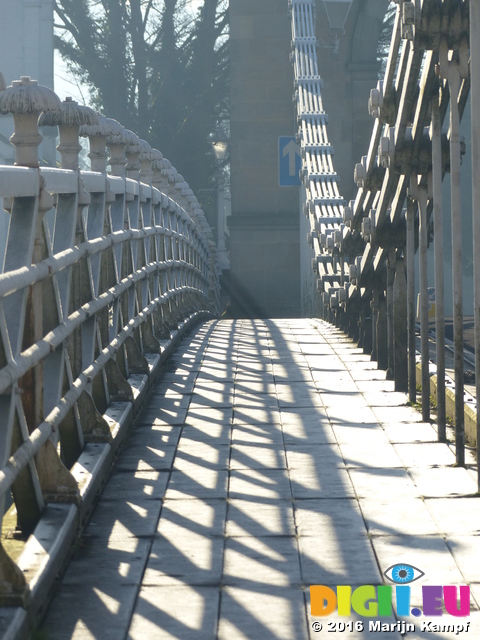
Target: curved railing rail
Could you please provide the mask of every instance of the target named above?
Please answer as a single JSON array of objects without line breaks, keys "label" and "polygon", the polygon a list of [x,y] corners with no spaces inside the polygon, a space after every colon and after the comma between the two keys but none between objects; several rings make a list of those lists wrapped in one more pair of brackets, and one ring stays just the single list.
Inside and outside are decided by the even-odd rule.
[{"label": "curved railing rail", "polygon": [[[0,196],[9,215],[9,228],[0,283],[0,520],[12,498],[15,521],[10,537],[28,539],[20,558],[12,558],[0,543],[0,606],[28,604],[39,600],[44,583],[63,555],[92,502],[122,434],[137,412],[144,394],[173,344],[192,322],[218,313],[218,282],[214,247],[206,219],[188,185],[161,154],[114,122],[68,100],[61,104],[55,94],[25,77],[8,88],[0,86],[0,113],[14,113],[16,166],[0,166]],[[40,125],[59,126],[62,168],[46,168],[38,166],[38,116]],[[78,171],[79,135],[89,136],[92,171]],[[111,173],[107,173],[107,146],[110,152]]]}]

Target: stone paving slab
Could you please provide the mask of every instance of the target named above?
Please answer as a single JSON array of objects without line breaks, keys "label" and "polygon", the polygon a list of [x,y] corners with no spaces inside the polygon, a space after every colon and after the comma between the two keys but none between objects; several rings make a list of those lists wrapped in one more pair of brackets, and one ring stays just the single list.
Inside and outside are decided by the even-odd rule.
[{"label": "stone paving slab", "polygon": [[299,536],[307,536],[324,539],[333,531],[336,540],[348,539],[353,536],[365,536],[365,525],[358,501],[352,498],[337,499],[319,498],[318,499],[302,500],[297,501],[295,507],[295,519]]},{"label": "stone paving slab", "polygon": [[[480,536],[475,536],[458,534],[460,535],[450,535],[446,536],[446,544],[453,555],[456,563],[466,582],[471,583],[480,583]],[[477,586],[477,601],[480,608],[480,587]]]},{"label": "stone paving slab", "polygon": [[280,425],[267,424],[269,425],[237,425],[232,428],[231,435],[231,439],[232,445],[238,445],[242,444],[249,445],[255,444],[259,445],[270,444],[276,444],[283,445],[284,437]]},{"label": "stone paving slab", "polygon": [[146,499],[157,500],[163,498],[165,493],[169,478],[169,473],[154,471],[142,471],[134,474],[128,473],[115,473],[109,481],[102,495],[102,500],[128,501],[138,500],[138,497],[144,495]]},{"label": "stone paving slab", "polygon": [[223,560],[222,555],[224,544],[223,537],[210,536],[200,532],[186,530],[181,526],[171,526],[154,540],[143,578],[143,585],[156,586],[174,585],[179,580],[185,584],[203,586],[218,586],[222,579]]},{"label": "stone paving slab", "polygon": [[422,498],[412,498],[404,496],[401,501],[392,500],[385,494],[380,501],[377,494],[377,500],[365,499],[360,499],[360,503],[368,530],[373,535],[434,535],[438,530],[438,526]]},{"label": "stone paving slab", "polygon": [[142,586],[140,590],[127,638],[131,640],[214,640],[216,636],[219,600],[220,596],[218,588],[201,586],[190,586],[179,580],[167,586]]},{"label": "stone paving slab", "polygon": [[122,586],[116,585],[108,591],[101,587],[88,587],[82,584],[72,586],[64,585],[55,597],[42,628],[48,639],[63,640],[96,640],[100,639],[113,640],[123,637],[130,624],[138,592],[138,585],[134,584]]},{"label": "stone paving slab", "polygon": [[242,588],[273,585],[278,586],[298,585],[302,583],[297,540],[295,536],[272,536],[264,537],[251,535],[238,537],[228,537],[225,543],[223,577],[223,584],[238,586]]},{"label": "stone paving slab", "polygon": [[307,468],[297,468],[289,469],[289,473],[293,498],[298,500],[318,498],[320,496],[325,496],[330,499],[350,497],[354,497],[355,493],[348,473],[346,468],[334,465],[320,465],[314,466],[313,464]]},{"label": "stone paving slab", "polygon": [[167,490],[165,496],[169,499],[190,499],[227,498],[228,470],[208,469],[197,464],[197,468],[191,471],[192,476],[179,470],[174,469],[171,474]]},{"label": "stone paving slab", "polygon": [[[77,559],[70,564],[44,623],[49,640],[107,638],[202,640],[328,639],[373,640],[480,638],[480,520],[472,471],[454,467],[451,447],[436,442],[436,432],[405,399],[365,355],[334,327],[317,320],[227,320],[204,324],[178,348],[120,458],[84,536]],[[384,573],[396,563],[408,563],[424,574],[411,587],[411,606],[422,606],[422,585],[471,585],[470,633],[422,631],[423,618],[406,617],[415,623],[415,631],[400,635],[395,615],[371,619],[359,615],[311,617],[309,585],[352,586],[390,584]],[[384,624],[380,630],[369,627],[372,620]],[[319,632],[312,625],[323,624]]]},{"label": "stone paving slab", "polygon": [[230,465],[230,469],[287,469],[287,464],[283,443],[276,445],[254,443],[250,444],[242,444],[232,443],[231,450]]},{"label": "stone paving slab", "polygon": [[220,408],[216,407],[204,408],[196,407],[198,408],[190,408],[183,421],[179,426],[187,426],[196,427],[207,432],[212,427],[218,425],[224,427],[227,425],[231,424],[233,417],[233,408]]},{"label": "stone paving slab", "polygon": [[228,504],[228,514],[225,533],[227,537],[254,536],[264,537],[269,536],[294,536],[296,532],[294,515],[291,500],[278,500],[273,503],[261,503],[256,500],[229,499]]},{"label": "stone paving slab", "polygon": [[260,502],[267,501],[275,501],[279,499],[287,499],[292,498],[290,482],[287,470],[273,469],[252,470],[250,469],[234,469],[230,471],[229,497],[241,499],[260,499]]},{"label": "stone paving slab", "polygon": [[370,540],[366,534],[361,536],[353,535],[347,541],[336,538],[336,528],[327,530],[328,538],[324,529],[319,537],[304,536],[299,538],[303,582],[307,585],[317,584],[324,585],[341,585],[382,584],[382,579]]},{"label": "stone paving slab", "polygon": [[[302,420],[295,424],[283,424],[283,438],[286,445],[300,445],[310,443],[311,445],[320,444],[336,444],[337,440],[334,429],[330,426],[328,422],[322,422],[317,415],[316,421],[307,419]],[[282,413],[282,421],[286,414]]]},{"label": "stone paving slab", "polygon": [[420,494],[425,497],[434,497],[438,498],[462,496],[475,494],[477,489],[477,485],[471,474],[464,468],[458,467],[449,467],[444,466],[440,467],[413,468],[409,469],[409,473]]},{"label": "stone paving slab", "polygon": [[[440,534],[425,536],[389,536],[373,537],[372,542],[382,573],[395,564],[404,561],[407,556],[409,564],[418,569],[425,574],[411,585],[411,606],[422,606],[422,595],[421,586],[426,585],[455,585],[466,584],[466,580],[459,568],[455,557],[444,538]],[[476,608],[475,603],[471,602],[472,610]]]},{"label": "stone paving slab", "polygon": [[279,403],[275,393],[256,393],[254,392],[248,393],[244,391],[236,391],[233,401],[235,410],[241,411],[242,409],[249,408],[254,408],[267,409],[271,407],[278,407]]},{"label": "stone paving slab", "polygon": [[117,467],[119,471],[159,471],[171,468],[176,451],[176,446],[162,446],[160,443],[155,446],[142,444],[131,444],[123,453]]},{"label": "stone paving slab", "polygon": [[281,424],[280,412],[278,407],[270,407],[263,409],[257,408],[253,408],[250,406],[246,405],[241,407],[236,407],[234,412],[233,421],[233,425],[252,424]]},{"label": "stone paving slab", "polygon": [[406,468],[417,467],[436,466],[440,465],[444,466],[453,465],[455,462],[455,456],[446,443],[435,443],[396,444],[394,448]]},{"label": "stone paving slab", "polygon": [[358,442],[340,445],[340,449],[346,464],[349,468],[357,467],[364,468],[394,468],[398,467],[403,468],[404,464],[391,444],[379,443],[372,445],[368,440],[363,442]]},{"label": "stone paving slab", "polygon": [[227,469],[230,461],[230,446],[227,444],[220,444],[218,442],[184,442],[183,438],[181,443],[176,450],[175,463],[175,470],[180,471],[191,477],[201,472],[203,468],[212,469]]},{"label": "stone paving slab", "polygon": [[414,482],[411,473],[402,468],[349,468],[348,472],[355,490],[356,496],[359,498],[369,499],[375,502],[379,501],[379,497],[387,497],[392,501],[403,501],[404,498],[420,497],[420,493],[418,488]]},{"label": "stone paving slab", "polygon": [[287,447],[286,452],[289,469],[315,470],[319,467],[324,468],[328,466],[343,467],[345,466],[339,445],[335,444],[291,444]]},{"label": "stone paving slab", "polygon": [[220,606],[218,636],[218,640],[229,640],[233,638],[240,640],[249,640],[255,638],[261,638],[267,640],[307,640],[309,636],[305,616],[305,603],[303,590],[299,587],[269,585],[268,587],[260,587],[249,589],[233,586],[228,586],[223,589]]},{"label": "stone paving slab", "polygon": [[182,438],[182,444],[185,446],[194,446],[198,443],[208,443],[222,445],[228,445],[231,440],[231,428],[229,424],[214,424],[208,423],[208,430],[202,428],[202,422],[198,422],[196,426],[185,425],[181,432]]},{"label": "stone paving slab", "polygon": [[437,433],[431,424],[425,423],[392,423],[385,423],[382,426],[391,443],[418,443],[437,442]]},{"label": "stone paving slab", "polygon": [[370,407],[366,406],[359,407],[357,406],[351,406],[347,398],[344,402],[335,404],[334,406],[327,406],[326,410],[328,418],[332,424],[356,424],[361,423],[372,424],[377,423],[375,415]]},{"label": "stone paving slab", "polygon": [[[362,423],[357,425],[334,424],[332,428],[337,442],[341,445],[357,445],[367,444],[372,447],[388,444],[389,440],[384,430],[377,424],[370,424]],[[343,446],[341,448],[343,453]]]}]

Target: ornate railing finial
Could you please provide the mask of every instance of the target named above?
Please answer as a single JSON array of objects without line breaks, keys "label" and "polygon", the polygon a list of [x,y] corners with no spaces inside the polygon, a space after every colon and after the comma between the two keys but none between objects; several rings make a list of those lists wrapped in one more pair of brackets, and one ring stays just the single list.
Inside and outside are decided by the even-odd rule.
[{"label": "ornate railing finial", "polygon": [[80,126],[79,135],[85,137],[89,137],[89,142],[90,150],[88,154],[90,161],[91,170],[98,172],[106,172],[106,166],[108,155],[106,148],[106,141],[107,137],[110,133],[111,127],[109,126],[108,119],[104,115],[97,114],[98,121],[93,124],[84,124]]},{"label": "ornate railing finial", "polygon": [[125,146],[126,157],[126,171],[127,177],[138,180],[140,175],[140,155],[142,151],[138,136],[133,132],[127,129],[125,130],[126,148]]},{"label": "ornate railing finial", "polygon": [[13,115],[15,131],[10,140],[15,148],[15,164],[28,167],[39,167],[38,147],[42,139],[38,129],[38,117],[43,112],[61,112],[61,102],[57,95],[51,90],[39,84],[28,76],[22,76],[19,80],[13,81],[11,86],[4,89],[0,94],[0,114],[6,114],[10,113]]},{"label": "ornate railing finial", "polygon": [[125,130],[122,125],[112,118],[106,118],[106,123],[108,130],[108,132],[106,141],[110,151],[110,158],[108,159],[111,169],[111,174],[115,176],[125,177],[125,168],[126,162],[125,151],[125,147],[127,143],[125,136]]},{"label": "ornate railing finial", "polygon": [[93,126],[98,123],[98,117],[94,110],[88,107],[79,104],[70,97],[67,97],[61,104],[61,111],[45,112],[41,114],[39,121],[39,126],[58,126],[60,139],[60,143],[57,147],[61,157],[61,162],[62,168],[72,170],[78,170],[79,166],[78,161],[78,155],[82,148],[78,140],[80,126],[85,125]]}]

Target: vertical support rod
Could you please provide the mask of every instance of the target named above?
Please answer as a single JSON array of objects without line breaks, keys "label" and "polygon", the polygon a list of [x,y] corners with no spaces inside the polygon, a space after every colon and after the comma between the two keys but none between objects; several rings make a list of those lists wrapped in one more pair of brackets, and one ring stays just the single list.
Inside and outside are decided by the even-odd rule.
[{"label": "vertical support rod", "polygon": [[465,461],[464,402],[464,364],[463,341],[463,302],[462,279],[462,230],[460,179],[460,150],[458,98],[460,82],[460,73],[457,63],[451,62],[448,68],[448,81],[450,96],[450,156],[451,178],[451,210],[453,289],[454,350],[455,392],[455,439],[456,459],[457,465],[463,465]]},{"label": "vertical support rod", "polygon": [[436,353],[437,383],[437,415],[438,439],[441,443],[446,441],[446,415],[445,392],[445,316],[444,309],[443,226],[442,201],[442,166],[441,143],[441,126],[439,104],[439,94],[435,92],[432,99],[432,166],[433,200],[434,234],[435,293]]},{"label": "vertical support rod", "polygon": [[415,271],[414,262],[415,240],[415,207],[413,199],[408,196],[406,217],[407,221],[406,247],[407,259],[407,319],[408,341],[408,393],[410,402],[416,403],[416,359],[415,336]]},{"label": "vertical support rod", "polygon": [[217,247],[218,263],[222,271],[229,268],[229,264],[226,250],[225,235],[225,201],[224,180],[223,175],[219,169],[217,178],[218,190],[217,213]]},{"label": "vertical support rod", "polygon": [[388,352],[387,361],[388,365],[387,374],[387,379],[394,380],[394,298],[393,294],[395,274],[396,251],[394,247],[389,249],[389,253],[387,263],[387,303],[387,336]]},{"label": "vertical support rod", "polygon": [[[480,174],[480,39],[478,35],[480,31],[480,0],[470,0],[470,80],[471,84],[470,89],[472,120],[472,174],[473,178],[472,193],[474,264],[474,309],[476,396],[480,400],[480,255],[477,249],[480,242],[480,182],[477,178]],[[480,413],[477,399],[477,420],[476,427],[477,459],[480,459]],[[480,491],[480,465],[477,476],[478,491]]]},{"label": "vertical support rod", "polygon": [[[422,420],[427,423],[430,419],[430,385],[429,362],[428,319],[428,284],[427,261],[427,243],[428,239],[427,218],[427,190],[423,187],[418,187],[419,221],[420,219],[419,232],[420,239],[419,254],[420,301],[420,330],[421,336],[422,402]],[[412,180],[416,182],[417,178],[412,175]]]},{"label": "vertical support rod", "polygon": [[[371,310],[367,311],[366,305],[362,305],[363,307],[362,315],[363,331],[363,353],[367,355],[371,355],[373,350],[372,337],[372,314]],[[370,307],[367,308],[370,309]]]},{"label": "vertical support rod", "polygon": [[372,344],[371,361],[378,361],[377,340],[377,331],[378,309],[378,300],[379,296],[378,291],[374,288],[372,291],[372,299],[370,304],[371,308],[371,324]]},{"label": "vertical support rod", "polygon": [[405,276],[405,266],[403,258],[398,258],[396,262],[394,288],[393,287],[394,307],[394,369],[395,391],[404,392],[408,391],[407,339],[407,320],[406,316],[407,302],[407,294]]},{"label": "vertical support rod", "polygon": [[376,329],[377,351],[377,357],[378,369],[387,370],[388,366],[388,348],[387,325],[387,317],[386,300],[385,295],[381,292],[378,299],[378,307]]}]

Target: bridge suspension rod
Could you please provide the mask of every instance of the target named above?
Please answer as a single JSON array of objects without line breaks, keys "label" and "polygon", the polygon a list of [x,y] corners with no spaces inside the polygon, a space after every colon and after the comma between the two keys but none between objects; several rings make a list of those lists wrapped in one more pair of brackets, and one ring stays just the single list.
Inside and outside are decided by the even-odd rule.
[{"label": "bridge suspension rod", "polygon": [[[420,219],[421,291],[423,360],[422,365],[422,412],[425,420],[430,416],[430,367],[428,362],[427,271],[425,260],[429,242],[435,242],[435,289],[438,297],[436,305],[438,395],[438,438],[443,442],[446,437],[445,421],[444,346],[444,257],[442,253],[441,182],[446,173],[451,173],[451,194],[455,333],[457,346],[455,410],[457,464],[464,464],[463,337],[460,181],[460,166],[465,147],[458,129],[471,87],[479,91],[478,69],[473,58],[478,46],[478,7],[462,0],[450,0],[440,4],[427,0],[420,4],[404,1],[397,8],[384,78],[369,92],[368,109],[373,119],[373,130],[367,152],[355,166],[354,175],[357,191],[354,199],[342,205],[331,154],[325,157],[330,144],[327,137],[327,118],[322,105],[322,87],[315,46],[314,1],[292,0],[292,42],[299,138],[303,149],[303,199],[313,278],[303,277],[303,283],[316,280],[309,309],[316,307],[321,315],[348,329],[382,366],[388,367],[387,376],[393,378],[396,390],[409,391],[410,399],[415,400],[416,356],[414,344],[414,271],[412,262]],[[480,200],[478,182],[479,110],[472,92],[472,137],[474,234],[476,351],[480,353],[480,275],[480,262],[476,245],[480,235],[478,209]],[[407,269],[407,286],[404,294],[402,284],[404,264]],[[331,199],[333,195],[328,206],[322,206],[322,197]],[[408,316],[408,338],[403,326]],[[320,163],[313,154],[322,154]],[[329,217],[332,225],[324,224]],[[450,123],[445,121],[449,111]]]}]

